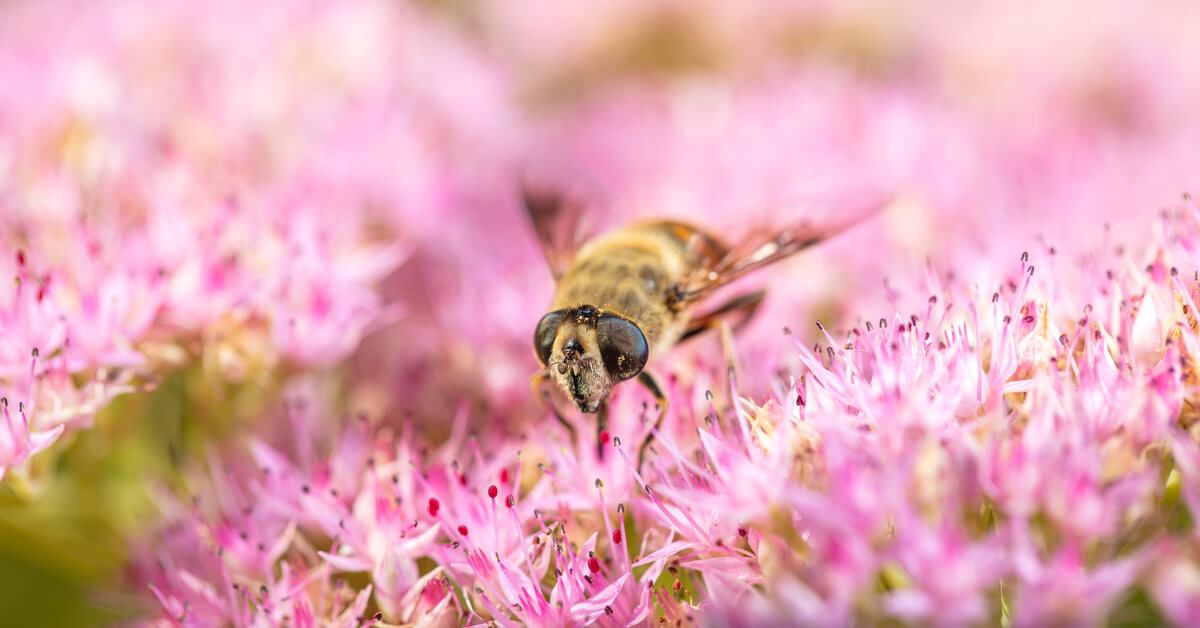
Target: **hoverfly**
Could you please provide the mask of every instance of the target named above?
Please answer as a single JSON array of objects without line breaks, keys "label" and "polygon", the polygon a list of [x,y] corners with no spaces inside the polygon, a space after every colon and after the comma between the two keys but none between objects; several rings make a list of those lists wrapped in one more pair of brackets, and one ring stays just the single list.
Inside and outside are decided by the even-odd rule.
[{"label": "hoverfly", "polygon": [[[597,448],[603,458],[601,435],[607,428],[608,398],[613,385],[635,378],[657,399],[656,432],[667,410],[667,399],[645,368],[649,360],[666,354],[677,344],[723,324],[730,316],[746,321],[762,302],[765,290],[739,295],[700,313],[697,309],[714,291],[748,273],[788,257],[841,232],[885,206],[876,200],[850,208],[828,224],[801,223],[776,231],[750,235],[731,247],[711,232],[685,222],[662,220],[641,222],[618,228],[590,240],[578,237],[581,208],[556,193],[523,188],[523,201],[557,285],[549,311],[537,324],[533,339],[534,352],[544,368],[530,380],[535,393],[542,383],[553,379],[583,413],[597,413]],[[637,453],[640,468],[654,431],[646,436]],[[555,417],[573,434],[575,429],[550,405]]]}]

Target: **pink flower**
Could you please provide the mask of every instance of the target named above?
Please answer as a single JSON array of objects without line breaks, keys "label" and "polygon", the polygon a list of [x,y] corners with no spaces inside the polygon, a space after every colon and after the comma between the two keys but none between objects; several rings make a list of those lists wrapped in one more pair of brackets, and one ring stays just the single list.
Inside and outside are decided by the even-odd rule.
[{"label": "pink flower", "polygon": [[262,260],[265,268],[287,269],[265,278],[261,300],[257,304],[270,320],[272,340],[285,356],[304,364],[325,365],[332,364],[350,353],[372,326],[386,324],[400,314],[395,305],[387,311],[380,297],[372,288],[402,261],[403,253],[399,245],[363,247],[354,242],[354,232],[338,234],[329,220],[312,211],[296,210],[284,230],[279,254]]},{"label": "pink flower", "polygon": [[62,320],[61,312],[47,296],[51,277],[40,277],[33,271],[27,252],[17,251],[14,265],[8,265],[9,260],[0,259],[0,273],[11,279],[0,293],[0,326],[5,332],[0,340],[0,378],[11,381],[30,377],[32,367],[30,355],[33,350],[45,351],[47,356],[62,348],[67,338],[67,327]]},{"label": "pink flower", "polygon": [[896,563],[912,581],[912,588],[900,588],[889,593],[883,603],[890,614],[908,621],[948,626],[959,626],[985,622],[989,612],[989,598],[1007,575],[1005,550],[998,539],[988,538],[981,542],[968,538],[964,530],[956,529],[949,524],[930,526],[910,514],[898,527],[895,555]]},{"label": "pink flower", "polygon": [[15,412],[11,409],[7,396],[0,398],[0,412],[3,416],[3,425],[0,429],[0,480],[9,468],[22,464],[28,457],[43,451],[61,436],[65,426],[60,424],[52,428],[36,431],[31,430],[25,405],[23,401],[16,402]]},{"label": "pink flower", "polygon": [[1069,544],[1044,561],[1033,555],[1023,532],[1016,531],[1016,551],[1013,561],[1018,581],[1014,596],[1017,601],[1013,621],[1017,626],[1068,625],[1095,625],[1110,612],[1120,594],[1136,580],[1145,560],[1145,553],[1111,561],[1092,570],[1083,564],[1080,548]]},{"label": "pink flower", "polygon": [[1200,616],[1200,574],[1190,548],[1171,543],[1162,543],[1158,549],[1160,558],[1150,579],[1149,584],[1155,600],[1168,620],[1179,625],[1187,625],[1195,622]]}]

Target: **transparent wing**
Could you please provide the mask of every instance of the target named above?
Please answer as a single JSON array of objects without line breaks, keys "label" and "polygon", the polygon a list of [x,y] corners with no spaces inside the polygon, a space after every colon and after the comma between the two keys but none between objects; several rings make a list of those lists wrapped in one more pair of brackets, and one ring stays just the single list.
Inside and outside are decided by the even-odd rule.
[{"label": "transparent wing", "polygon": [[793,255],[809,247],[824,241],[876,215],[888,205],[892,197],[871,193],[858,198],[851,202],[840,202],[837,211],[827,218],[802,220],[779,230],[760,230],[744,238],[719,258],[703,265],[679,286],[677,301],[685,305],[699,301],[715,290],[742,277],[747,274]]},{"label": "transparent wing", "polygon": [[583,212],[582,205],[566,198],[558,192],[544,188],[538,188],[525,184],[521,189],[523,203],[538,239],[550,269],[556,281],[562,277],[583,240],[581,216]]}]

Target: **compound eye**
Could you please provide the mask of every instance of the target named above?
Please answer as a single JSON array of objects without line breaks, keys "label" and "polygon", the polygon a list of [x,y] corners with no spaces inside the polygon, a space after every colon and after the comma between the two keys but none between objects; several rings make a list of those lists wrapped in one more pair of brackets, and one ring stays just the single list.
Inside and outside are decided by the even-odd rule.
[{"label": "compound eye", "polygon": [[641,372],[648,358],[648,346],[643,333],[636,324],[626,319],[611,315],[602,315],[597,322],[597,339],[602,359],[610,376],[617,380],[627,380]]},{"label": "compound eye", "polygon": [[546,314],[539,322],[536,329],[534,339],[534,346],[535,352],[542,365],[546,365],[549,361],[558,328],[565,314],[561,310]]}]

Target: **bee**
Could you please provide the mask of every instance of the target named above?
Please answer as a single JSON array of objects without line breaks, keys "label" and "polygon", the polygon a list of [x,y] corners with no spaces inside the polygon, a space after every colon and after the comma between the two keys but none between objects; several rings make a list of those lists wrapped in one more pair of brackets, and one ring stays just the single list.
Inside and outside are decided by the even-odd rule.
[{"label": "bee", "polygon": [[[615,385],[635,378],[656,398],[657,414],[653,429],[645,438],[638,451],[638,468],[668,408],[667,399],[645,366],[666,354],[676,345],[737,317],[744,324],[763,302],[765,290],[742,294],[702,312],[703,303],[719,288],[751,272],[788,257],[825,240],[878,211],[884,204],[872,201],[858,205],[827,224],[804,222],[779,230],[752,234],[729,246],[713,232],[681,221],[658,220],[633,223],[588,240],[578,237],[581,207],[555,193],[524,187],[523,202],[557,285],[548,313],[539,320],[533,335],[533,350],[543,368],[530,381],[534,390],[552,379],[583,413],[597,413],[596,425],[598,456],[603,457],[602,435],[607,428],[609,394]],[[573,434],[575,429],[550,405],[556,418]]]}]

